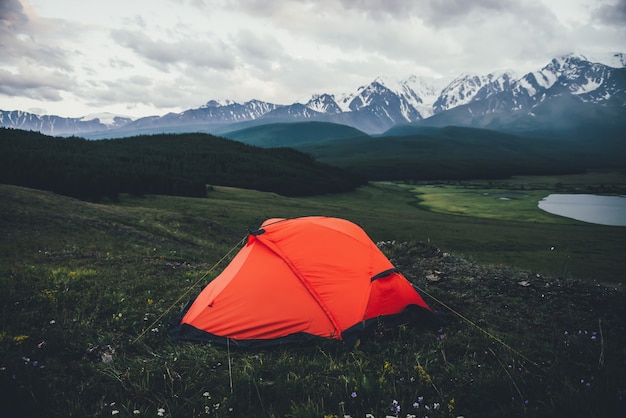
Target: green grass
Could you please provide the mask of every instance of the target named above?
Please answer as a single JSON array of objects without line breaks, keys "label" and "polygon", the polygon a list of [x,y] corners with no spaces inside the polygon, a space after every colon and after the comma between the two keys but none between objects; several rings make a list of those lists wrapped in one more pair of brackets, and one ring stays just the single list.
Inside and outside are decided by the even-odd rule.
[{"label": "green grass", "polygon": [[[375,241],[390,240],[402,241],[406,240],[427,241],[480,262],[497,265],[502,263],[538,273],[611,282],[623,282],[623,255],[626,250],[626,228],[588,224],[546,213],[536,207],[536,202],[529,198],[507,201],[491,199],[481,193],[504,193],[501,189],[509,186],[509,192],[539,197],[550,190],[559,191],[570,186],[577,190],[588,190],[595,187],[596,181],[603,181],[604,188],[617,188],[624,183],[624,176],[609,174],[601,175],[591,174],[585,182],[584,177],[560,177],[560,182],[551,183],[553,178],[538,178],[533,180],[529,178],[516,178],[507,183],[491,183],[497,190],[486,189],[490,182],[468,182],[469,190],[458,186],[454,195],[445,196],[436,192],[453,188],[427,188],[428,194],[418,194],[410,187],[388,183],[374,183],[350,193],[302,198],[288,198],[266,193],[232,188],[217,187],[204,199],[166,197],[122,198],[119,206],[149,208],[166,212],[174,210],[177,214],[210,219],[230,229],[234,236],[244,237],[248,228],[254,228],[267,218],[318,215],[344,217],[361,225]],[[446,214],[424,209],[422,201],[439,197],[439,207],[460,203],[459,196],[467,193],[490,209],[491,217],[484,216],[486,209],[471,209],[476,216]],[[525,205],[525,211],[498,210],[511,203]],[[519,190],[522,183],[534,185],[532,189]]]},{"label": "green grass", "polygon": [[626,194],[626,178],[621,174],[612,172],[604,173],[596,172],[583,174],[554,176],[518,176],[505,180],[458,182],[445,184],[408,186],[419,200],[419,207],[438,213],[467,216],[479,218],[529,222],[575,224],[579,222],[566,218],[553,215],[538,209],[537,202],[551,194],[560,192],[579,193]]},{"label": "green grass", "polygon": [[[622,287],[625,228],[563,222],[527,222],[451,215],[422,210],[415,193],[406,187],[392,184],[372,184],[353,193],[305,198],[287,198],[268,193],[218,187],[204,199],[151,196],[142,199],[123,196],[119,203],[93,204],[39,191],[0,185],[0,400],[6,416],[111,416],[117,411],[122,416],[189,416],[235,417],[240,416],[309,417],[348,414],[354,417],[395,415],[397,405],[401,416],[411,413],[433,417],[475,416],[615,416],[624,410],[623,392],[626,387],[626,315]],[[341,216],[361,224],[375,241],[394,240],[381,248],[411,281],[438,299],[425,298],[447,321],[440,331],[404,326],[378,329],[351,351],[334,342],[249,351],[173,341],[165,334],[168,320],[229,262],[210,268],[265,218],[314,214]],[[474,322],[480,329],[451,313],[441,302]],[[516,353],[501,345],[494,337],[514,348]],[[537,269],[518,267],[536,263]]]},{"label": "green grass", "polygon": [[537,202],[551,193],[546,190],[520,191],[513,191],[506,189],[469,189],[464,186],[415,186],[410,189],[416,194],[420,201],[419,205],[425,209],[440,213],[490,219],[497,219],[530,222],[557,223],[561,222],[572,223],[568,220],[551,215],[538,209]]}]

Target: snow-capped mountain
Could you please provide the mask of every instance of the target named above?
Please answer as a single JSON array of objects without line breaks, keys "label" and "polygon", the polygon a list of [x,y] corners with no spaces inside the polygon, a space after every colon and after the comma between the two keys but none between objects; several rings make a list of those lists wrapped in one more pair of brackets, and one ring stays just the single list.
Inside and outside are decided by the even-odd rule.
[{"label": "snow-capped mountain", "polygon": [[[600,63],[610,67],[617,68],[621,68],[626,67],[626,53],[612,52],[614,53],[608,53],[597,55],[589,56],[585,60],[595,63]],[[582,57],[585,58],[585,56],[581,54],[577,54]]]},{"label": "snow-capped mountain", "polygon": [[78,118],[66,118],[53,115],[39,115],[18,110],[10,111],[6,111],[0,110],[0,126],[26,130],[40,131],[40,132],[51,135],[79,135],[102,131],[111,131],[127,125],[133,121],[131,117],[116,115],[109,113],[94,114]]},{"label": "snow-capped mountain", "polygon": [[[543,93],[551,89],[562,90],[563,93],[569,93],[581,97],[581,100],[586,101],[590,100],[584,96],[593,92],[604,86],[605,81],[609,78],[614,71],[614,68],[600,63],[593,63],[587,60],[582,56],[570,55],[568,56],[554,59],[541,70],[527,74],[523,79],[526,83],[528,94],[536,97],[538,92]],[[596,100],[603,100],[599,96]]]},{"label": "snow-capped mountain", "polygon": [[484,76],[464,74],[456,78],[446,87],[441,92],[439,96],[433,104],[433,113],[438,113],[479,100],[484,100],[494,95],[511,89],[514,82],[513,75],[509,72],[505,72],[500,74],[495,74],[491,73]]},{"label": "snow-capped mountain", "polygon": [[165,126],[167,126],[170,122],[183,121],[196,124],[199,123],[232,123],[258,119],[264,115],[280,107],[280,105],[278,105],[258,100],[251,100],[242,104],[229,100],[221,102],[212,100],[199,108],[187,110],[180,113],[173,113],[166,115]]},{"label": "snow-capped mountain", "polygon": [[349,109],[353,112],[365,112],[379,119],[383,122],[386,120],[394,124],[422,119],[422,117],[412,104],[411,102],[416,102],[420,98],[411,97],[409,89],[402,84],[393,85],[390,79],[379,77],[368,85],[359,87],[356,94],[352,99],[349,105]]},{"label": "snow-capped mountain", "polygon": [[440,96],[442,92],[450,83],[449,79],[442,78],[436,79],[434,78],[420,77],[412,75],[402,82],[404,89],[410,90],[410,96],[415,97],[415,102],[411,104],[420,114],[424,119],[433,115],[434,111],[434,104]]},{"label": "snow-capped mountain", "polygon": [[306,103],[306,107],[316,112],[330,114],[335,114],[342,113],[343,110],[341,109],[335,100],[333,95],[325,94],[317,94],[312,96],[310,100]]},{"label": "snow-capped mountain", "polygon": [[610,53],[592,59],[578,53],[555,58],[543,67],[519,77],[510,71],[480,75],[462,74],[451,81],[413,76],[402,80],[381,76],[351,92],[339,95],[323,93],[313,95],[307,102],[288,105],[275,104],[257,100],[251,100],[241,104],[230,100],[219,101],[211,100],[198,108],[175,113],[132,120],[114,115],[93,115],[82,118],[62,118],[55,116],[41,116],[19,111],[0,111],[0,126],[34,130],[53,135],[68,135],[77,134],[89,137],[91,132],[103,132],[107,135],[127,136],[137,132],[181,132],[202,130],[212,132],[225,132],[229,125],[244,123],[250,125],[276,122],[314,120],[333,122],[348,125],[369,133],[381,133],[397,125],[413,123],[436,126],[463,125],[495,127],[496,115],[521,115],[532,114],[534,108],[557,97],[570,97],[580,102],[622,107],[626,107],[626,53]]}]

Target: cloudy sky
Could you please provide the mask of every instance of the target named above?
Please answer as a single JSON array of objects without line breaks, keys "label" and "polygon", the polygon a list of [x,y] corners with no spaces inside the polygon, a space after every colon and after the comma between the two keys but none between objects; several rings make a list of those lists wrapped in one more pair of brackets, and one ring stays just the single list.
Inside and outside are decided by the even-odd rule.
[{"label": "cloudy sky", "polygon": [[253,98],[283,104],[306,100],[314,93],[350,93],[380,75],[401,78],[413,75],[439,78],[468,73],[484,74],[494,70],[513,69],[520,73],[541,68],[553,58],[573,51],[591,56],[608,52],[626,52],[626,0],[235,0],[0,0],[0,109],[76,117],[103,111],[136,117],[164,114],[199,107],[211,99],[245,101]]}]

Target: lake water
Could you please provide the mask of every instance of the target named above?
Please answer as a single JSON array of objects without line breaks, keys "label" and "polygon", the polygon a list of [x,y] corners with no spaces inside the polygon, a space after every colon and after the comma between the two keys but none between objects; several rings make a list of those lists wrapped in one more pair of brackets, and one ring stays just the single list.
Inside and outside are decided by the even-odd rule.
[{"label": "lake water", "polygon": [[618,226],[626,226],[626,197],[622,196],[606,196],[586,194],[551,194],[537,203],[538,207],[543,210],[550,213],[586,222],[605,225]]}]

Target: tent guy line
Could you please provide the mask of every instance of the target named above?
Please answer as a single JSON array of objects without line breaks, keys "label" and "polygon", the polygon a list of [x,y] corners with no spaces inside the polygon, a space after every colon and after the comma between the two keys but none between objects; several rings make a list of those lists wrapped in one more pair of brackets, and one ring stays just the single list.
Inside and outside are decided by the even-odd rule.
[{"label": "tent guy line", "polygon": [[441,305],[455,315],[461,319],[474,327],[479,330],[492,339],[497,342],[504,347],[536,367],[541,369],[540,365],[535,362],[505,342],[494,334],[486,330],[445,303],[417,285],[413,284],[413,286],[419,291],[432,299]]},{"label": "tent guy line", "polygon": [[196,282],[189,286],[187,290],[181,294],[181,296],[177,299],[160,315],[133,340],[131,344],[134,344],[140,339],[161,320],[178,304],[182,301],[183,298],[187,296],[192,289],[199,285],[202,280],[203,280],[214,270],[227,258],[229,257],[231,253],[245,243],[247,237],[244,237],[239,241],[219,260],[199,278]]}]

